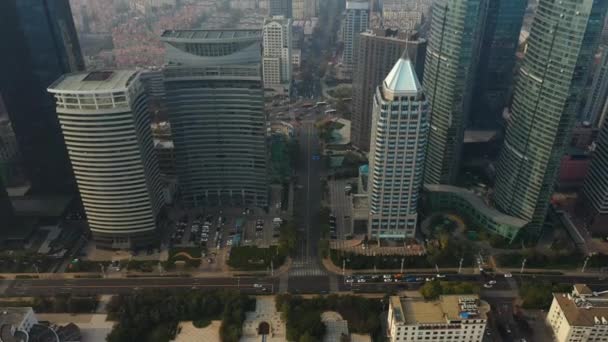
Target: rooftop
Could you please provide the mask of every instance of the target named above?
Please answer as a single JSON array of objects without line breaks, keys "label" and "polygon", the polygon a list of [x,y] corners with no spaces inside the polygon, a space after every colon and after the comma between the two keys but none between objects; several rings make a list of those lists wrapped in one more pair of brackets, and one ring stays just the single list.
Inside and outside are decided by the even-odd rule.
[{"label": "rooftop", "polygon": [[87,93],[121,91],[125,91],[131,82],[139,72],[134,70],[114,70],[96,71],[67,74],[62,76],[49,87],[49,92],[54,93],[69,92],[76,93],[80,92]]},{"label": "rooftop", "polygon": [[573,290],[573,294],[565,293],[554,293],[553,295],[570,325],[575,326],[583,326],[608,325],[608,291],[598,292],[591,291],[589,287],[583,284],[575,284]]},{"label": "rooftop", "polygon": [[421,91],[421,86],[415,72],[414,67],[409,59],[406,59],[402,57],[396,63],[383,82],[383,89],[385,93],[387,91],[394,96],[415,95]]},{"label": "rooftop", "polygon": [[0,326],[6,324],[15,326],[19,326],[22,322],[24,318],[28,313],[32,312],[32,307],[0,307]]},{"label": "rooftop", "polygon": [[261,30],[247,29],[228,29],[224,30],[220,29],[216,30],[212,29],[206,30],[165,30],[161,36],[161,40],[195,40],[199,41],[208,40],[226,40],[261,36]]},{"label": "rooftop", "polygon": [[478,295],[445,295],[434,301],[426,301],[422,299],[392,296],[390,300],[390,305],[392,306],[394,318],[397,322],[408,325],[419,324],[445,324],[451,321],[466,319],[487,319],[487,312],[489,312],[489,304],[480,300]]}]

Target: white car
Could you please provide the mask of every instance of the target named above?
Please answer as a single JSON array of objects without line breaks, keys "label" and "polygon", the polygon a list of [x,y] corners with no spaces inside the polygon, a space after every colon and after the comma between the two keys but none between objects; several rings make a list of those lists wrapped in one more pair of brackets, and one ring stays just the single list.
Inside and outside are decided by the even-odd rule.
[{"label": "white car", "polygon": [[367,281],[365,279],[361,278],[356,281],[359,283],[364,283]]},{"label": "white car", "polygon": [[345,281],[347,282],[345,283],[352,283],[355,281],[351,278],[347,278]]},{"label": "white car", "polygon": [[391,279],[392,277],[392,275],[388,274],[383,275],[383,278],[386,279]]},{"label": "white car", "polygon": [[510,273],[505,273],[504,276],[506,278],[512,278],[512,274]]},{"label": "white car", "polygon": [[490,280],[488,283],[488,284],[493,285],[497,284],[496,283],[496,281],[494,280]]},{"label": "white car", "polygon": [[484,286],[483,284],[484,288],[488,288],[488,289],[492,288],[492,285],[490,284],[484,284]]},{"label": "white car", "polygon": [[254,285],[253,283],[253,287],[256,288],[262,288],[263,287],[262,284],[255,283]]},{"label": "white car", "polygon": [[442,278],[446,278],[446,276],[441,274],[437,274],[436,277],[436,278],[441,279]]},{"label": "white car", "polygon": [[388,278],[384,278],[384,282],[387,283],[393,282],[392,281],[392,279]]}]

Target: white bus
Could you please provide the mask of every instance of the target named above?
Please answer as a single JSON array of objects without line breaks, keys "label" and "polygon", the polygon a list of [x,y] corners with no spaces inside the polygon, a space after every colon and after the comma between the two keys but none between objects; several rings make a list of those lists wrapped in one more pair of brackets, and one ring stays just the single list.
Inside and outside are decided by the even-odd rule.
[{"label": "white bus", "polygon": [[335,114],[336,112],[336,110],[334,109],[328,109],[330,110],[326,110],[325,113],[327,115]]}]

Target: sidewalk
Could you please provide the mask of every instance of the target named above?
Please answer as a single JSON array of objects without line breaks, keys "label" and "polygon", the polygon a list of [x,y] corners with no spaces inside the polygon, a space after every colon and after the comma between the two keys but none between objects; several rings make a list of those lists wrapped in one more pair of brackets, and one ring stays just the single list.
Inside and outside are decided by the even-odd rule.
[{"label": "sidewalk", "polygon": [[[157,272],[146,272],[132,271],[113,273],[108,274],[104,277],[98,272],[62,273],[0,273],[1,280],[20,280],[43,279],[91,279],[98,278],[121,279],[142,277],[151,278],[161,278],[186,276],[196,278],[219,278],[245,276],[269,276],[269,272],[265,271],[244,271],[232,270],[216,272],[217,271],[185,271],[167,271],[160,274]],[[282,266],[274,270],[274,276],[277,277],[288,271],[292,263],[292,259],[288,257]],[[16,277],[23,277],[25,278],[19,279]]]},{"label": "sidewalk", "polygon": [[[523,271],[525,275],[536,274],[546,276],[568,276],[595,277],[608,276],[604,273],[596,272],[588,272],[582,273],[578,270],[541,269],[527,268]],[[401,269],[362,269],[354,270],[346,268],[344,274],[347,275],[359,274],[378,273],[400,273]],[[323,258],[322,263],[326,270],[335,274],[342,275],[342,268],[336,265],[328,258]],[[437,273],[436,268],[404,268],[402,273]],[[498,268],[495,270],[499,273],[512,273],[514,276],[520,274],[520,268]],[[467,275],[478,275],[479,271],[476,268],[470,267],[462,267],[460,274]],[[454,274],[458,274],[458,268],[444,268],[440,267],[439,269],[440,273]],[[560,274],[547,274],[547,272],[560,272]]]}]

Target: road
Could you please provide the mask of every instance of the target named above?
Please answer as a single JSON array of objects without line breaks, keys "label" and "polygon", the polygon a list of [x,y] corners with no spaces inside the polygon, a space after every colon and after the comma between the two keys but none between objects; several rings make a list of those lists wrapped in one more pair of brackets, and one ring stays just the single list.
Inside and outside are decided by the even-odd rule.
[{"label": "road", "polygon": [[[6,296],[17,296],[53,295],[61,293],[96,294],[112,294],[129,293],[145,289],[223,289],[228,288],[237,289],[245,293],[253,294],[274,293],[278,291],[279,277],[239,277],[205,278],[177,277],[156,278],[110,278],[42,279],[0,280],[0,286]],[[424,282],[402,283],[363,283],[347,284],[342,276],[330,275],[338,279],[338,290],[368,293],[378,292],[385,293],[392,290],[418,289]],[[296,281],[289,281],[288,291],[292,293],[315,293],[320,294],[330,292],[329,276],[298,276]],[[593,277],[543,276],[538,275],[535,279],[551,281],[562,284],[587,283],[592,289],[606,289],[606,281]],[[496,277],[497,284],[491,289],[482,289],[482,296],[498,298],[506,298],[513,297],[511,289],[506,278]],[[483,279],[478,275],[462,275],[454,274],[446,276],[448,280],[471,281],[482,283]],[[420,277],[428,277],[434,274],[415,274]],[[520,281],[520,276],[514,275],[512,279]],[[265,290],[253,286],[260,283]]]},{"label": "road", "polygon": [[319,179],[322,160],[313,160],[313,156],[319,156],[319,150],[318,137],[313,121],[302,121],[302,125],[297,130],[297,134],[299,138],[300,153],[296,171],[298,184],[302,186],[297,190],[295,208],[298,208],[297,213],[302,236],[295,261],[309,264],[318,263],[318,242],[320,238],[320,231],[318,221],[321,197],[320,190],[320,183]]}]

